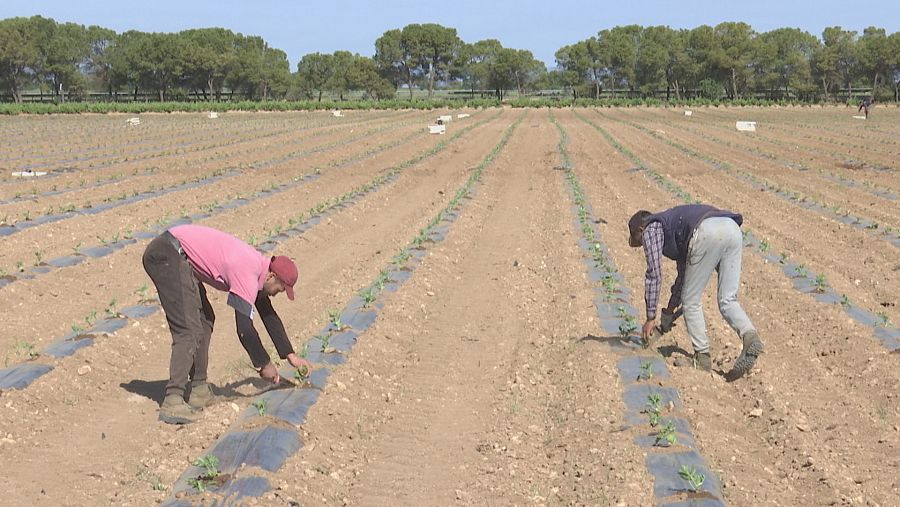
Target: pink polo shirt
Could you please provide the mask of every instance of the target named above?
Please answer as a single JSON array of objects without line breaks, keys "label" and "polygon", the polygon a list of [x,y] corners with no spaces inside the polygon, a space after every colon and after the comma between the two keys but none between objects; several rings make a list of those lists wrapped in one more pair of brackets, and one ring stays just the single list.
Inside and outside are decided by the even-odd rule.
[{"label": "pink polo shirt", "polygon": [[178,239],[198,280],[212,287],[229,293],[228,304],[244,315],[253,318],[253,307],[258,293],[263,287],[270,266],[270,258],[234,236],[218,230],[200,225],[187,224],[170,228],[169,232]]}]

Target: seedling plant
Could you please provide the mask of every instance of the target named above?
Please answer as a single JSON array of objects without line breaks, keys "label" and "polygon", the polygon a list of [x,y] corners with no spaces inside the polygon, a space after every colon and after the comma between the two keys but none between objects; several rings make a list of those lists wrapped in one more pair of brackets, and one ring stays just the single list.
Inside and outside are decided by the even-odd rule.
[{"label": "seedling plant", "polygon": [[344,325],[341,318],[341,314],[340,310],[329,310],[328,313],[330,322],[335,329],[339,331],[343,329]]},{"label": "seedling plant", "polygon": [[655,393],[647,396],[647,403],[645,411],[648,414],[650,426],[655,428],[661,422],[661,396]]},{"label": "seedling plant", "polygon": [[191,479],[187,482],[199,492],[204,492],[211,481],[220,475],[218,468],[220,463],[218,457],[214,455],[207,455],[192,462],[193,466],[204,468],[204,472],[198,477]]},{"label": "seedling plant", "polygon": [[824,293],[827,287],[827,283],[824,275],[820,274],[815,277],[814,283],[814,287],[816,292],[820,293]]},{"label": "seedling plant", "polygon": [[705,475],[698,471],[693,466],[682,465],[679,470],[678,473],[681,478],[688,482],[690,490],[695,493],[698,492],[705,482]]},{"label": "seedling plant", "polygon": [[256,408],[258,416],[262,417],[266,415],[268,406],[268,401],[264,399],[259,399],[261,400],[254,401],[252,404],[253,407]]},{"label": "seedling plant", "polygon": [[665,446],[671,446],[678,442],[674,424],[670,421],[663,425],[659,430],[655,438],[654,446],[661,446],[661,444],[665,444]]},{"label": "seedling plant", "polygon": [[621,306],[618,309],[620,318],[622,319],[618,329],[623,339],[627,339],[638,327],[636,319],[633,315],[628,314],[626,309]]}]

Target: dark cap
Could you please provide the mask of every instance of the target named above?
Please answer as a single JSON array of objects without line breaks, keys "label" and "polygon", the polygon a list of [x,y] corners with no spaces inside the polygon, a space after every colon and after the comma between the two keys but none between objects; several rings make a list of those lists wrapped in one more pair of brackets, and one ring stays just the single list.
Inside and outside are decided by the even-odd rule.
[{"label": "dark cap", "polygon": [[298,278],[298,270],[295,263],[289,258],[285,256],[274,256],[271,260],[269,270],[282,282],[285,287],[285,291],[289,300],[294,300],[294,292],[293,287]]},{"label": "dark cap", "polygon": [[641,229],[644,224],[645,226],[645,220],[652,214],[648,211],[644,210],[640,210],[633,215],[628,222],[629,232],[629,245],[632,247],[636,247],[641,246],[640,235],[642,231]]}]

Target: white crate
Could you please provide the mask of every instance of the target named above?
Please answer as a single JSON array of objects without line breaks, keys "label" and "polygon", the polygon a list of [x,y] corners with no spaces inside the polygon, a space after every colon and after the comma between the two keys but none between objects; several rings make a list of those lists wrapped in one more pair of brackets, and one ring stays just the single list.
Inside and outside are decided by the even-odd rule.
[{"label": "white crate", "polygon": [[343,117],[342,111],[338,110],[336,110],[332,112],[332,113],[334,117]]},{"label": "white crate", "polygon": [[684,112],[684,116],[686,116],[691,117],[693,112],[689,110],[685,111]]},{"label": "white crate", "polygon": [[452,119],[452,115],[443,115],[439,116],[438,120],[444,123],[447,123],[451,121]]},{"label": "white crate", "polygon": [[130,118],[125,122],[129,125],[140,125],[141,121],[140,122],[140,118],[136,117],[132,118]]},{"label": "white crate", "polygon": [[429,125],[429,133],[432,134],[444,134],[446,131],[446,127],[443,125]]},{"label": "white crate", "polygon": [[209,112],[208,117],[208,118],[212,119],[215,119],[219,117],[218,112]]},{"label": "white crate", "polygon": [[460,113],[458,114],[457,115],[457,119],[461,119],[470,117],[470,114],[464,113]]},{"label": "white crate", "polygon": [[736,121],[736,129],[739,131],[756,132],[756,121]]}]

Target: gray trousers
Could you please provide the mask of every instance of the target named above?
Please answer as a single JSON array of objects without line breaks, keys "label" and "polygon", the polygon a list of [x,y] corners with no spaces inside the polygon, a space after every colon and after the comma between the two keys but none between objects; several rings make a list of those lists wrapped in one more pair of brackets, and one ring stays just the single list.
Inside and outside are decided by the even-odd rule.
[{"label": "gray trousers", "polygon": [[718,271],[718,288],[717,297],[719,310],[726,321],[740,336],[755,328],[737,300],[741,274],[742,236],[740,228],[731,218],[723,217],[706,218],[696,230],[691,240],[682,289],[682,302],[684,319],[695,353],[709,353],[709,342],[701,302],[701,296],[711,277],[713,270]]},{"label": "gray trousers", "polygon": [[208,353],[215,316],[207,297],[203,284],[198,282],[189,263],[177,250],[167,235],[163,234],[151,241],[144,253],[142,261],[145,270],[155,284],[172,336],[172,347],[170,361],[170,378],[166,388],[166,394],[183,394],[189,381],[196,383],[207,381]]}]

